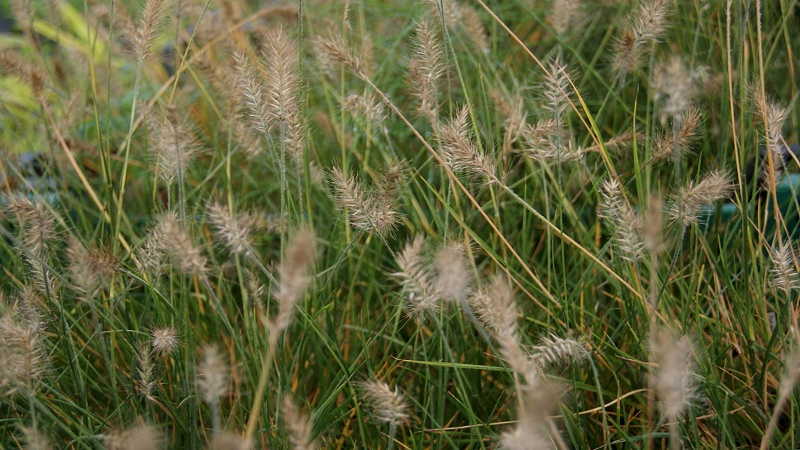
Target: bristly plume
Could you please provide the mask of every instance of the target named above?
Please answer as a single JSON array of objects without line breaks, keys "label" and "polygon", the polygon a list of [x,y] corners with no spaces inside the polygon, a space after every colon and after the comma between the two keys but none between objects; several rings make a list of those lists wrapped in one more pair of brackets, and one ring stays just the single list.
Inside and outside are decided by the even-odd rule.
[{"label": "bristly plume", "polygon": [[776,247],[769,247],[769,254],[772,265],[770,270],[772,283],[775,288],[781,290],[785,293],[800,287],[800,274],[797,272],[794,261],[794,251],[790,242],[786,242]]},{"label": "bristly plume", "polygon": [[312,438],[312,425],[308,416],[298,408],[289,396],[283,398],[283,406],[282,410],[284,417],[284,421],[289,432],[290,441],[292,445],[293,450],[314,450],[318,447]]},{"label": "bristly plume", "polygon": [[477,10],[471,6],[462,4],[457,4],[461,14],[461,24],[466,35],[479,50],[485,53],[490,50],[489,37],[485,27]]},{"label": "bristly plume", "polygon": [[526,380],[538,374],[538,368],[531,364],[528,354],[522,348],[518,334],[517,318],[519,314],[515,301],[512,287],[504,276],[498,274],[492,277],[491,283],[474,293],[470,299],[470,303],[481,321],[498,343],[501,356],[514,371],[524,376]]},{"label": "bristly plume", "polygon": [[552,7],[552,12],[550,18],[550,22],[554,30],[559,34],[563,34],[571,30],[582,21],[583,15],[581,10],[582,6],[581,0],[554,0]]},{"label": "bristly plume", "polygon": [[342,169],[333,168],[331,172],[331,179],[335,193],[335,198],[340,207],[348,211],[350,223],[354,228],[367,232],[374,232],[380,235],[384,235],[390,232],[401,218],[401,214],[396,209],[396,198],[383,192],[376,192],[365,189],[355,178],[347,174]]},{"label": "bristly plume", "polygon": [[267,133],[270,129],[270,118],[271,114],[265,92],[265,88],[261,80],[261,72],[251,64],[245,54],[236,52],[233,56],[235,70],[235,84],[238,96],[243,105],[243,112],[252,128],[259,133]]},{"label": "bristly plume", "polygon": [[270,334],[276,338],[291,324],[297,303],[302,299],[305,292],[313,279],[313,270],[316,257],[316,247],[317,241],[314,232],[309,228],[304,227],[296,231],[288,243],[285,252],[277,269],[279,281],[277,291],[273,295],[278,301],[278,312],[275,318],[271,323]]},{"label": "bristly plume", "polygon": [[343,108],[354,115],[363,117],[369,125],[378,130],[386,132],[386,127],[385,122],[387,118],[384,106],[371,92],[364,94],[352,94],[346,97],[342,102]]},{"label": "bristly plume", "polygon": [[220,415],[220,403],[223,396],[227,394],[229,387],[229,368],[224,357],[216,345],[208,345],[203,349],[202,358],[197,369],[197,386],[202,399],[211,409],[213,425],[214,431],[220,431],[221,420]]},{"label": "bristly plume", "polygon": [[[486,53],[489,49],[489,40],[488,35],[477,10],[471,6],[462,3],[456,0],[438,1],[440,0],[426,0],[430,8],[430,17],[443,17],[445,26],[454,31],[463,31],[466,37],[480,50]],[[442,10],[438,9],[441,5]]]},{"label": "bristly plume", "polygon": [[467,252],[468,248],[465,244],[457,242],[451,242],[446,244],[437,251],[434,256],[434,262],[435,274],[434,283],[435,289],[444,300],[460,304],[465,303],[469,298],[471,287],[470,263],[468,259]]},{"label": "bristly plume", "polygon": [[612,63],[612,67],[618,78],[623,78],[628,74],[638,68],[647,52],[650,45],[660,39],[666,30],[668,24],[669,0],[641,0],[637,11],[632,17],[631,21],[616,42]]},{"label": "bristly plume", "polygon": [[412,94],[417,102],[417,111],[420,116],[426,118],[435,129],[439,121],[440,82],[445,72],[444,55],[441,48],[440,39],[432,23],[427,20],[421,20],[416,26],[413,48],[413,54],[409,64],[409,80]]},{"label": "bristly plume", "polygon": [[177,348],[180,342],[178,335],[175,329],[171,327],[155,328],[151,333],[151,344],[153,351],[154,351],[162,355],[168,355],[174,352]]},{"label": "bristly plume", "polygon": [[151,356],[151,350],[149,345],[143,345],[139,348],[137,360],[138,363],[137,368],[136,391],[148,401],[154,401],[155,399],[153,395],[157,384],[154,378],[153,372],[154,368]]},{"label": "bristly plume", "polygon": [[392,389],[387,383],[377,380],[362,381],[358,385],[363,395],[365,402],[369,407],[373,417],[376,421],[395,426],[400,426],[405,424],[410,421],[410,407],[398,388]]},{"label": "bristly plume", "polygon": [[104,441],[106,450],[159,450],[162,446],[163,438],[158,429],[151,425],[141,423],[127,429],[112,431],[106,435]]},{"label": "bristly plume", "polygon": [[688,186],[681,188],[673,198],[669,210],[669,214],[672,220],[687,226],[698,222],[704,206],[708,205],[727,196],[732,190],[734,186],[728,174],[722,171],[713,171],[704,178],[698,183],[691,182]]},{"label": "bristly plume", "polygon": [[551,334],[540,340],[539,344],[532,348],[532,360],[542,368],[550,366],[556,366],[568,364],[576,364],[581,363],[589,359],[590,354],[582,343],[574,339],[564,338]]},{"label": "bristly plume", "polygon": [[[776,171],[783,169],[784,157],[786,150],[783,140],[782,130],[789,113],[788,109],[766,98],[757,88],[753,96],[758,115],[765,129],[765,136],[764,143],[767,151],[771,153],[773,161]],[[764,170],[768,170],[768,165],[763,163]]]},{"label": "bristly plume", "polygon": [[655,362],[657,366],[655,373],[651,376],[651,385],[661,401],[661,410],[666,419],[673,422],[677,421],[695,398],[696,384],[696,376],[694,372],[694,351],[690,340],[685,336],[678,336],[674,331],[664,328],[658,328],[653,331],[650,342],[651,361]]},{"label": "bristly plume", "polygon": [[232,253],[242,255],[251,256],[254,252],[252,241],[252,234],[256,224],[257,217],[253,215],[247,214],[234,215],[224,206],[217,202],[211,202],[207,208],[207,216],[214,230],[216,235]]},{"label": "bristly plume", "polygon": [[179,116],[177,112],[173,110],[165,113],[148,114],[149,142],[150,150],[155,162],[158,176],[167,184],[182,183],[185,178],[189,165],[202,147],[196,135],[186,116]]},{"label": "bristly plume", "polygon": [[319,36],[313,42],[316,55],[324,71],[329,74],[333,74],[336,67],[343,67],[349,70],[355,75],[360,78],[366,77],[366,69],[367,65],[363,60],[362,56],[353,50],[342,35],[337,33],[331,33],[327,36]]},{"label": "bristly plume", "polygon": [[289,156],[299,165],[303,162],[303,156],[305,137],[305,131],[301,111],[300,100],[301,82],[298,65],[298,51],[295,43],[287,34],[281,26],[267,33],[264,40],[265,44],[263,53],[265,58],[269,75],[267,79],[266,89],[267,111],[269,115],[268,122],[273,126],[280,129],[280,137]]},{"label": "bristly plume", "polygon": [[692,69],[687,65],[682,57],[678,55],[672,55],[666,60],[656,64],[653,70],[649,84],[649,88],[658,112],[659,120],[663,127],[669,119],[676,121],[690,109],[701,92],[703,85],[708,77],[706,68],[702,67]]},{"label": "bristly plume", "polygon": [[621,187],[618,181],[612,178],[604,182],[602,188],[602,200],[597,214],[613,227],[615,245],[624,259],[633,262],[638,261],[644,254],[645,245],[642,233],[642,220],[640,216],[632,207],[623,194]]},{"label": "bristly plume", "polygon": [[161,215],[157,223],[150,232],[144,243],[139,250],[140,269],[151,273],[155,275],[160,273],[165,255],[181,271],[190,275],[204,275],[208,266],[206,258],[202,254],[201,250],[194,244],[188,232],[183,226],[174,212],[167,212]]},{"label": "bristly plume", "polygon": [[400,279],[407,302],[410,314],[417,316],[428,312],[435,311],[439,306],[440,294],[436,290],[431,272],[423,257],[424,238],[419,234],[402,249],[394,258],[400,270],[393,274]]},{"label": "bristly plume", "polygon": [[[554,450],[553,439],[560,440],[561,436],[556,434],[551,420],[548,416],[556,410],[563,390],[561,386],[542,377],[535,377],[525,388],[517,391],[522,396],[519,400],[518,422],[512,429],[503,433],[500,439],[499,448],[503,450]],[[567,448],[565,445],[557,448]]]},{"label": "bristly plume", "polygon": [[34,284],[41,294],[48,296],[57,294],[57,279],[50,263],[52,251],[51,246],[57,240],[56,219],[44,203],[19,196],[8,197],[7,210],[16,217],[21,229],[21,236],[17,246],[18,250],[28,265]]},{"label": "bristly plume", "polygon": [[145,6],[138,24],[133,32],[132,40],[135,54],[140,63],[147,59],[152,53],[152,46],[160,27],[164,20],[167,0],[146,0]]},{"label": "bristly plume", "polygon": [[526,125],[527,113],[526,115],[524,100],[520,94],[505,95],[497,89],[492,89],[489,93],[492,100],[499,114],[503,119],[503,126],[505,130],[504,138],[503,151],[507,152],[511,151],[511,147],[521,136]]},{"label": "bristly plume", "polygon": [[446,162],[453,172],[466,174],[482,178],[485,183],[494,183],[498,182],[495,163],[480,151],[472,139],[469,129],[468,109],[465,105],[454,118],[447,123],[440,126],[436,131],[436,135],[440,151]]},{"label": "bristly plume", "polygon": [[583,155],[583,151],[575,146],[572,136],[568,129],[567,116],[571,108],[573,90],[570,71],[564,62],[557,56],[549,61],[544,81],[541,88],[544,102],[544,109],[550,114],[551,122],[540,122],[532,129],[528,130],[527,134],[531,137],[547,128],[549,124],[554,128],[546,134],[546,144],[537,149],[540,157],[551,159],[555,159],[557,163],[580,159]]},{"label": "bristly plume", "polygon": [[72,286],[81,296],[83,300],[90,301],[99,289],[108,283],[109,279],[117,270],[117,261],[108,253],[96,248],[86,248],[76,237],[70,237],[67,248],[68,270]]},{"label": "bristly plume", "polygon": [[674,118],[672,126],[673,131],[664,132],[660,134],[655,143],[652,157],[652,161],[658,161],[670,157],[674,160],[680,160],[683,155],[690,151],[691,145],[698,137],[698,132],[702,119],[701,111],[695,107],[690,107]]},{"label": "bristly plume", "polygon": [[45,374],[48,363],[41,323],[37,320],[26,318],[20,308],[15,305],[8,309],[0,318],[0,394],[8,395],[19,393],[31,393],[37,389],[38,384]]}]

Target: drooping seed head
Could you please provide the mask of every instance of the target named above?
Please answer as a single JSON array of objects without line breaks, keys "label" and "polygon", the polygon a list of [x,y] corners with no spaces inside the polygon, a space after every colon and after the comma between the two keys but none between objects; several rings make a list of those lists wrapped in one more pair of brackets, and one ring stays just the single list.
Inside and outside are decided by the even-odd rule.
[{"label": "drooping seed head", "polygon": [[403,425],[410,421],[410,407],[398,388],[392,389],[387,383],[377,380],[371,380],[358,383],[365,402],[369,407],[373,417],[377,421],[396,426]]}]

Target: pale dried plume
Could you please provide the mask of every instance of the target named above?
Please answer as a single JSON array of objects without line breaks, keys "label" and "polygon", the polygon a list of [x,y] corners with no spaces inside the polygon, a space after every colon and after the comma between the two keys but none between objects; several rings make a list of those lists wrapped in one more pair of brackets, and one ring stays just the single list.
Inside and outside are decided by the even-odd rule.
[{"label": "pale dried plume", "polygon": [[410,407],[403,395],[398,388],[391,388],[387,383],[377,380],[364,381],[359,383],[359,387],[362,393],[365,402],[371,411],[373,417],[376,421],[396,426],[404,425],[411,420]]},{"label": "pale dried plume", "polygon": [[785,293],[800,287],[800,276],[795,268],[794,259],[794,251],[791,243],[787,241],[778,246],[769,248],[769,254],[772,265],[770,272],[772,285],[777,289],[781,290]]},{"label": "pale dried plume", "polygon": [[678,160],[691,149],[691,145],[698,137],[698,132],[702,119],[702,115],[699,109],[695,107],[689,107],[673,119],[673,131],[661,133],[655,142],[652,161],[662,160],[670,157],[674,160]]},{"label": "pale dried plume", "polygon": [[233,56],[235,75],[235,86],[237,91],[237,95],[243,105],[243,113],[247,121],[254,130],[260,133],[267,133],[271,127],[270,120],[271,114],[266,94],[266,89],[262,81],[261,73],[258,68],[252,65],[245,54],[236,52]]},{"label": "pale dried plume", "polygon": [[455,242],[451,242],[446,244],[438,250],[434,256],[434,261],[435,274],[434,283],[435,289],[444,300],[453,302],[459,304],[466,302],[470,294],[472,281],[467,253],[467,246],[461,243]]},{"label": "pale dried plume", "polygon": [[367,189],[353,177],[347,174],[342,169],[333,168],[331,172],[331,180],[335,193],[335,198],[339,206],[347,210],[351,226],[366,232],[374,232],[381,235],[389,233],[395,226],[401,217],[395,205],[396,198],[381,192],[374,192]]},{"label": "pale dried plume", "polygon": [[469,128],[468,109],[465,105],[456,116],[447,123],[440,126],[436,131],[436,135],[440,151],[446,163],[452,171],[478,177],[488,184],[498,182],[495,163],[479,150],[472,138]]},{"label": "pale dried plume", "polygon": [[44,295],[53,295],[58,291],[57,279],[51,267],[52,246],[58,238],[56,227],[56,219],[43,203],[19,196],[8,197],[7,210],[16,217],[21,229],[21,236],[17,245],[18,250],[27,264],[35,287]]},{"label": "pale dried plume", "polygon": [[316,257],[316,236],[310,228],[300,228],[292,237],[288,243],[285,252],[277,269],[279,281],[277,291],[273,295],[278,301],[278,314],[271,323],[270,333],[277,337],[290,325],[294,315],[297,303],[302,299],[313,278],[313,270]]},{"label": "pale dried plume", "polygon": [[151,333],[151,344],[153,351],[154,351],[162,355],[168,355],[174,352],[177,348],[180,342],[177,332],[173,327],[165,327],[154,329]]},{"label": "pale dried plume", "polygon": [[635,211],[626,198],[618,181],[614,178],[604,181],[602,188],[602,200],[597,214],[613,227],[613,237],[616,248],[620,251],[620,255],[626,260],[633,262],[640,260],[644,254],[645,246],[642,231],[642,220],[640,215]]},{"label": "pale dried plume", "polygon": [[203,349],[202,358],[197,369],[197,386],[202,399],[207,404],[211,410],[214,429],[219,431],[221,422],[220,415],[220,403],[223,396],[227,394],[229,387],[229,368],[222,353],[221,353],[216,345],[208,345]]},{"label": "pale dried plume", "polygon": [[142,345],[139,349],[137,356],[137,368],[136,391],[147,400],[150,401],[156,400],[153,395],[157,384],[154,378],[153,372],[154,370],[151,354],[151,350],[149,345]]},{"label": "pale dried plume", "polygon": [[650,382],[660,400],[662,413],[669,421],[676,422],[683,414],[695,398],[696,386],[696,376],[694,372],[694,350],[690,340],[685,336],[680,336],[673,331],[665,328],[657,328],[651,337],[651,360],[656,363],[657,368]]},{"label": "pale dried plume", "polygon": [[407,300],[409,311],[413,316],[434,311],[439,307],[440,294],[436,290],[432,274],[423,257],[424,238],[419,234],[404,247],[402,251],[396,254],[395,259],[399,269],[394,275],[400,279],[402,286],[403,292]]},{"label": "pale dried plume", "polygon": [[734,186],[728,174],[722,171],[713,171],[697,183],[692,182],[685,187],[681,188],[673,198],[669,210],[670,216],[673,220],[686,225],[697,223],[700,217],[703,207],[727,196],[732,190]]},{"label": "pale dried plume", "polygon": [[132,40],[135,54],[140,63],[146,60],[152,53],[152,46],[161,25],[165,19],[167,0],[146,0],[144,9],[137,25],[133,32]]},{"label": "pale dried plume", "polygon": [[441,40],[432,23],[427,20],[422,20],[416,24],[412,58],[409,63],[409,79],[411,92],[417,102],[417,112],[420,116],[426,118],[435,128],[439,120],[439,108],[441,85],[441,79],[445,72],[444,55],[441,46]]},{"label": "pale dried plume", "polygon": [[250,256],[254,254],[252,239],[252,235],[254,228],[254,216],[250,215],[241,215],[232,214],[227,207],[217,202],[211,202],[207,208],[207,216],[214,230],[216,235],[232,253],[241,255]]},{"label": "pale dried plume", "polygon": [[583,17],[581,9],[583,5],[580,0],[554,0],[551,8],[552,12],[550,16],[550,22],[557,34],[562,34],[571,30],[582,21]]},{"label": "pale dried plume", "polygon": [[157,450],[162,448],[163,438],[158,429],[151,425],[141,423],[124,430],[118,430],[112,431],[106,435],[104,440],[106,450]]},{"label": "pale dried plume", "polygon": [[570,364],[579,364],[589,359],[590,354],[582,343],[574,339],[559,337],[553,334],[551,334],[540,339],[539,344],[532,348],[532,358],[534,362],[543,368],[550,366],[556,366]]},{"label": "pale dried plume", "polygon": [[651,45],[659,40],[665,32],[668,25],[669,5],[669,0],[641,0],[635,14],[631,16],[631,20],[617,39],[612,60],[612,68],[618,78],[622,78],[638,68]]},{"label": "pale dried plume", "polygon": [[70,237],[67,249],[68,271],[72,286],[81,296],[85,301],[90,301],[99,289],[106,284],[117,269],[117,263],[109,253],[93,247],[88,249],[76,237]]},{"label": "pale dried plume", "polygon": [[284,420],[289,432],[290,441],[294,450],[313,450],[318,448],[312,437],[312,425],[307,414],[300,410],[289,396],[283,398],[283,406],[282,411],[284,416]]},{"label": "pale dried plume", "polygon": [[153,113],[148,115],[149,141],[150,151],[155,163],[158,175],[166,184],[182,183],[185,178],[188,167],[200,150],[202,146],[186,116],[180,116],[175,110],[164,113]]},{"label": "pale dried plume", "polygon": [[151,231],[139,251],[140,268],[157,273],[162,267],[163,260],[167,257],[178,269],[187,274],[194,275],[204,275],[207,269],[207,261],[200,250],[193,242],[188,232],[183,226],[174,212],[168,212],[161,215],[157,223]]}]

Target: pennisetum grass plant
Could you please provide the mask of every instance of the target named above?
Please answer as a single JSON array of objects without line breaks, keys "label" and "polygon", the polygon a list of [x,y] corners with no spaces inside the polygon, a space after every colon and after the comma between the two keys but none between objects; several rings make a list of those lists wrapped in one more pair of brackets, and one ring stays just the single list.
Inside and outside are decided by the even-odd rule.
[{"label": "pennisetum grass plant", "polygon": [[214,449],[297,448],[704,448],[797,447],[797,325],[796,182],[795,50],[799,44],[793,2],[715,2],[572,0],[493,2],[474,0],[243,2],[232,0],[126,0],[48,3],[16,0],[0,4],[0,29],[13,16],[9,32],[0,31],[0,419],[0,448]]}]

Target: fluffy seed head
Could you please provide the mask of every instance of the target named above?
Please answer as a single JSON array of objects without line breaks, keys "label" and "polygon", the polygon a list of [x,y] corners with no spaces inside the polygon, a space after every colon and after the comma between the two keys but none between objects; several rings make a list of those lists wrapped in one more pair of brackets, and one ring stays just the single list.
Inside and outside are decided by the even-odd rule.
[{"label": "fluffy seed head", "polygon": [[460,303],[466,302],[470,293],[471,278],[467,256],[466,246],[460,243],[451,242],[439,249],[434,256],[434,266],[436,275],[434,281],[435,289],[443,299],[451,302]]},{"label": "fluffy seed head", "polygon": [[398,388],[392,389],[389,385],[384,382],[376,380],[371,380],[358,383],[365,402],[371,410],[374,420],[396,426],[406,424],[410,419],[410,407]]},{"label": "fluffy seed head", "polygon": [[13,306],[0,317],[0,394],[29,393],[36,389],[38,383],[45,374],[47,365],[47,355],[44,343],[41,324],[38,320],[24,317],[18,306]]},{"label": "fluffy seed head", "polygon": [[687,109],[676,116],[673,120],[673,130],[661,134],[657,139],[654,145],[654,149],[652,159],[654,161],[662,160],[670,157],[674,160],[680,160],[683,155],[690,151],[691,144],[697,139],[700,125],[702,121],[702,115],[699,109],[695,107],[689,107]]},{"label": "fluffy seed head", "polygon": [[163,439],[158,429],[151,425],[142,423],[124,430],[113,431],[106,435],[104,441],[107,450],[157,450],[161,448]]},{"label": "fluffy seed head", "polygon": [[563,387],[542,377],[537,377],[521,390],[520,409],[518,413],[518,421],[516,426],[502,434],[500,441],[500,448],[504,450],[550,450],[554,448],[547,424],[548,417],[557,407],[563,391]]},{"label": "fluffy seed head", "polygon": [[426,19],[417,23],[413,45],[413,54],[409,64],[409,80],[412,94],[417,102],[417,111],[420,116],[426,118],[434,126],[438,124],[439,112],[440,81],[445,72],[444,57],[440,43],[440,39],[432,23]]},{"label": "fluffy seed head", "polygon": [[156,387],[156,383],[153,376],[153,372],[154,368],[152,363],[150,345],[143,345],[139,348],[138,355],[138,361],[136,387],[137,392],[149,401],[155,400],[154,399],[153,393]]},{"label": "fluffy seed head", "polygon": [[657,363],[658,368],[651,378],[651,385],[655,390],[661,402],[661,411],[667,419],[673,421],[679,419],[694,398],[696,387],[694,369],[694,351],[690,340],[685,336],[679,336],[674,331],[664,328],[657,328],[651,338],[651,360]]},{"label": "fluffy seed head", "polygon": [[582,21],[583,15],[581,11],[582,4],[580,0],[554,0],[552,7],[552,12],[550,17],[550,21],[556,33],[561,34],[567,32]]},{"label": "fluffy seed head", "polygon": [[146,60],[152,53],[152,46],[160,27],[164,20],[167,0],[146,0],[144,8],[140,20],[133,33],[132,39],[135,55],[140,62]]},{"label": "fluffy seed head", "polygon": [[277,336],[290,325],[297,304],[302,298],[313,278],[313,268],[316,257],[316,236],[310,228],[302,228],[295,232],[287,245],[285,253],[278,267],[278,289],[274,296],[279,302],[278,313],[272,324],[271,333]]},{"label": "fluffy seed head", "polygon": [[602,188],[602,201],[597,215],[606,220],[614,229],[614,241],[623,258],[632,262],[638,261],[644,255],[645,244],[642,234],[642,218],[634,210],[623,194],[619,182],[613,178],[604,182]]},{"label": "fluffy seed head", "polygon": [[166,113],[156,113],[148,115],[148,121],[150,150],[154,159],[159,178],[168,184],[176,183],[182,183],[186,176],[186,173],[191,162],[200,150],[201,146],[186,116],[178,116],[177,111],[170,111]]},{"label": "fluffy seed head", "polygon": [[377,100],[373,94],[370,92],[365,94],[351,94],[342,101],[343,108],[354,115],[362,116],[373,128],[386,131],[386,114],[383,103]]},{"label": "fluffy seed head", "polygon": [[16,217],[21,229],[21,235],[18,245],[18,249],[29,267],[30,275],[34,282],[37,289],[43,294],[51,295],[57,291],[56,278],[50,267],[51,246],[58,237],[55,217],[42,202],[35,202],[27,198],[19,196],[12,196],[8,198],[7,210]]},{"label": "fluffy seed head", "polygon": [[179,221],[177,215],[173,212],[168,212],[161,215],[157,223],[150,233],[139,251],[140,268],[146,271],[160,272],[164,258],[168,257],[177,268],[186,274],[197,275],[203,275],[207,268],[207,261],[199,248],[194,245],[188,232]]},{"label": "fluffy seed head", "polygon": [[84,300],[91,300],[96,291],[104,285],[117,269],[117,263],[111,255],[97,248],[86,248],[76,237],[70,237],[67,248],[68,270],[72,286],[75,290],[79,292]]},{"label": "fluffy seed head", "polygon": [[590,355],[584,345],[576,340],[568,338],[562,338],[552,334],[541,339],[539,344],[533,348],[532,357],[535,363],[542,367],[553,366],[574,363],[580,363],[589,359]]},{"label": "fluffy seed head", "polygon": [[224,357],[216,345],[209,345],[204,348],[202,359],[198,367],[197,378],[198,389],[202,397],[203,401],[209,405],[214,409],[219,403],[221,398],[228,392],[229,382],[229,369]]},{"label": "fluffy seed head", "polygon": [[687,65],[682,57],[678,55],[673,55],[659,63],[654,67],[650,81],[649,86],[655,104],[658,109],[659,119],[662,125],[666,124],[669,119],[676,121],[692,107],[696,97],[700,95],[707,76],[707,70],[703,67],[692,69]]},{"label": "fluffy seed head", "polygon": [[468,117],[468,109],[465,105],[453,119],[438,128],[436,133],[440,151],[451,170],[457,173],[463,173],[481,178],[487,183],[493,183],[497,182],[495,163],[492,161],[477,148],[470,135]]},{"label": "fluffy seed head", "polygon": [[794,259],[794,252],[790,242],[786,242],[776,247],[770,247],[769,254],[772,265],[770,270],[771,274],[771,280],[774,287],[787,293],[792,290],[800,287],[800,276],[795,268]]},{"label": "fluffy seed head", "polygon": [[628,74],[638,68],[650,45],[659,40],[666,30],[668,24],[669,4],[668,0],[641,0],[637,11],[631,18],[630,22],[616,42],[612,63],[612,68],[619,78],[623,78]]},{"label": "fluffy seed head", "polygon": [[270,118],[272,114],[270,110],[266,94],[266,89],[261,79],[261,74],[257,67],[251,64],[245,54],[236,52],[233,57],[235,75],[234,79],[238,98],[241,103],[241,107],[242,113],[252,128],[259,133],[267,133],[271,127]]},{"label": "fluffy seed head", "polygon": [[672,220],[686,225],[690,225],[698,222],[703,207],[723,198],[729,194],[733,188],[733,184],[728,174],[722,171],[713,171],[697,183],[689,183],[689,185],[680,189],[673,199],[669,211]]},{"label": "fluffy seed head", "polygon": [[389,233],[397,223],[401,216],[395,206],[395,197],[389,192],[375,192],[365,189],[355,178],[345,173],[342,169],[334,168],[331,172],[331,179],[338,205],[348,211],[350,224],[357,229],[367,232],[374,232],[381,235]]},{"label": "fluffy seed head", "polygon": [[424,238],[419,234],[404,247],[405,248],[394,257],[399,269],[394,275],[400,279],[408,304],[410,314],[418,315],[436,310],[439,306],[439,295],[434,286],[433,277],[423,259]]},{"label": "fluffy seed head", "polygon": [[171,327],[166,327],[164,328],[154,329],[151,334],[151,344],[154,351],[162,355],[167,355],[173,353],[177,348],[180,342],[178,335],[175,329]]},{"label": "fluffy seed head", "polygon": [[283,401],[283,412],[284,418],[290,437],[290,441],[294,450],[313,450],[318,447],[312,438],[312,425],[308,416],[298,408],[294,402],[289,397],[285,397]]},{"label": "fluffy seed head", "polygon": [[325,71],[331,75],[336,67],[343,67],[351,71],[355,75],[362,78],[366,76],[366,64],[363,60],[362,56],[356,53],[349,45],[341,34],[336,33],[332,33],[325,37],[321,36],[314,40],[314,47],[318,60]]},{"label": "fluffy seed head", "polygon": [[235,215],[229,212],[228,208],[217,202],[211,202],[207,208],[207,216],[215,231],[215,234],[232,253],[243,255],[253,255],[253,248],[251,236],[253,231],[255,217],[251,215]]}]

